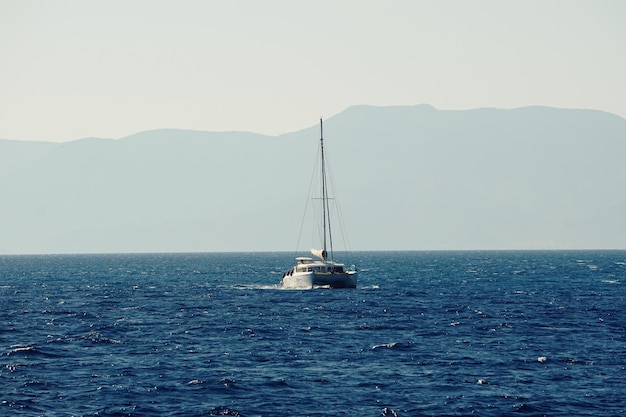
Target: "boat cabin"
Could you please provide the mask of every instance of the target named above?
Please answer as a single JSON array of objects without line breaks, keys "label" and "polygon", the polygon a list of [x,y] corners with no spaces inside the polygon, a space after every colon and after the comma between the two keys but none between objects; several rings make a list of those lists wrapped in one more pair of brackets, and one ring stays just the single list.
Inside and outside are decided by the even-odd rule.
[{"label": "boat cabin", "polygon": [[297,257],[297,264],[295,267],[295,272],[304,272],[327,273],[344,273],[344,265],[340,264],[321,262],[308,257]]}]

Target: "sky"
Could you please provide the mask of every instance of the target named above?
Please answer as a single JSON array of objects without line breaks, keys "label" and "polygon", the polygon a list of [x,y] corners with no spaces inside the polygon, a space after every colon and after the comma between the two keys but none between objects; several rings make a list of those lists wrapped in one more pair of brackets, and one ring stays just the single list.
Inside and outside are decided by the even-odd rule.
[{"label": "sky", "polygon": [[315,125],[319,117],[330,117],[353,105],[411,105],[427,103],[441,109],[466,109],[482,107],[513,108],[533,105],[604,110],[626,118],[626,1],[616,0],[431,0],[278,0],[180,1],[0,0],[0,135],[1,139],[67,141],[88,137],[119,138],[149,129],[172,128],[218,131],[248,131],[276,136]]}]

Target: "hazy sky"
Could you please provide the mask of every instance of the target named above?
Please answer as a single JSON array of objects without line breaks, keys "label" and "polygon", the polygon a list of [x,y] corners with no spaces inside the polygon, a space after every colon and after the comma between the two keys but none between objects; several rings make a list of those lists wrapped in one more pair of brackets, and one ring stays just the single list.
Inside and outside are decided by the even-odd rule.
[{"label": "hazy sky", "polygon": [[626,1],[578,0],[445,1],[291,0],[168,1],[0,0],[0,138],[62,141],[91,136],[118,138],[143,130],[167,127],[206,130],[240,130],[277,135],[313,125],[319,116],[329,117],[354,104],[391,105],[431,104],[440,109],[463,109],[479,107],[510,108],[536,104],[561,107],[602,109],[626,118]]}]

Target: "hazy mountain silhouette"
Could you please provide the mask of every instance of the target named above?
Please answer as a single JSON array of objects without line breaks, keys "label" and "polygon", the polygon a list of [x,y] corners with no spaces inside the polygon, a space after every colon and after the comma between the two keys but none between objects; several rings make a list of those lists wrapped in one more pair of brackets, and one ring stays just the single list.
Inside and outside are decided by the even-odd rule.
[{"label": "hazy mountain silhouette", "polygon": [[[599,111],[529,107],[510,110],[484,109],[461,111],[441,111],[427,105],[390,107],[354,106],[324,122],[326,147],[352,250],[425,249],[626,248],[626,163],[626,119]],[[40,253],[294,250],[305,205],[319,139],[319,127],[314,119],[308,129],[275,137],[239,132],[207,132],[176,130],[146,131],[117,140],[92,138],[63,143],[0,140],[0,253]]]}]

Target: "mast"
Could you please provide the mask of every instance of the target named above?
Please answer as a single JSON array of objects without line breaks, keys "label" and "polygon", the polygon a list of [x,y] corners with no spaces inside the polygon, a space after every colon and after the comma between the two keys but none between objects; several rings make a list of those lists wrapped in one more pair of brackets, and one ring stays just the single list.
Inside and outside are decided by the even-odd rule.
[{"label": "mast", "polygon": [[321,160],[321,177],[322,192],[323,238],[323,250],[322,255],[325,261],[327,257],[327,240],[330,240],[331,261],[333,260],[332,237],[330,224],[329,207],[328,188],[326,174],[325,160],[323,138],[323,121],[320,117],[320,138]]}]

